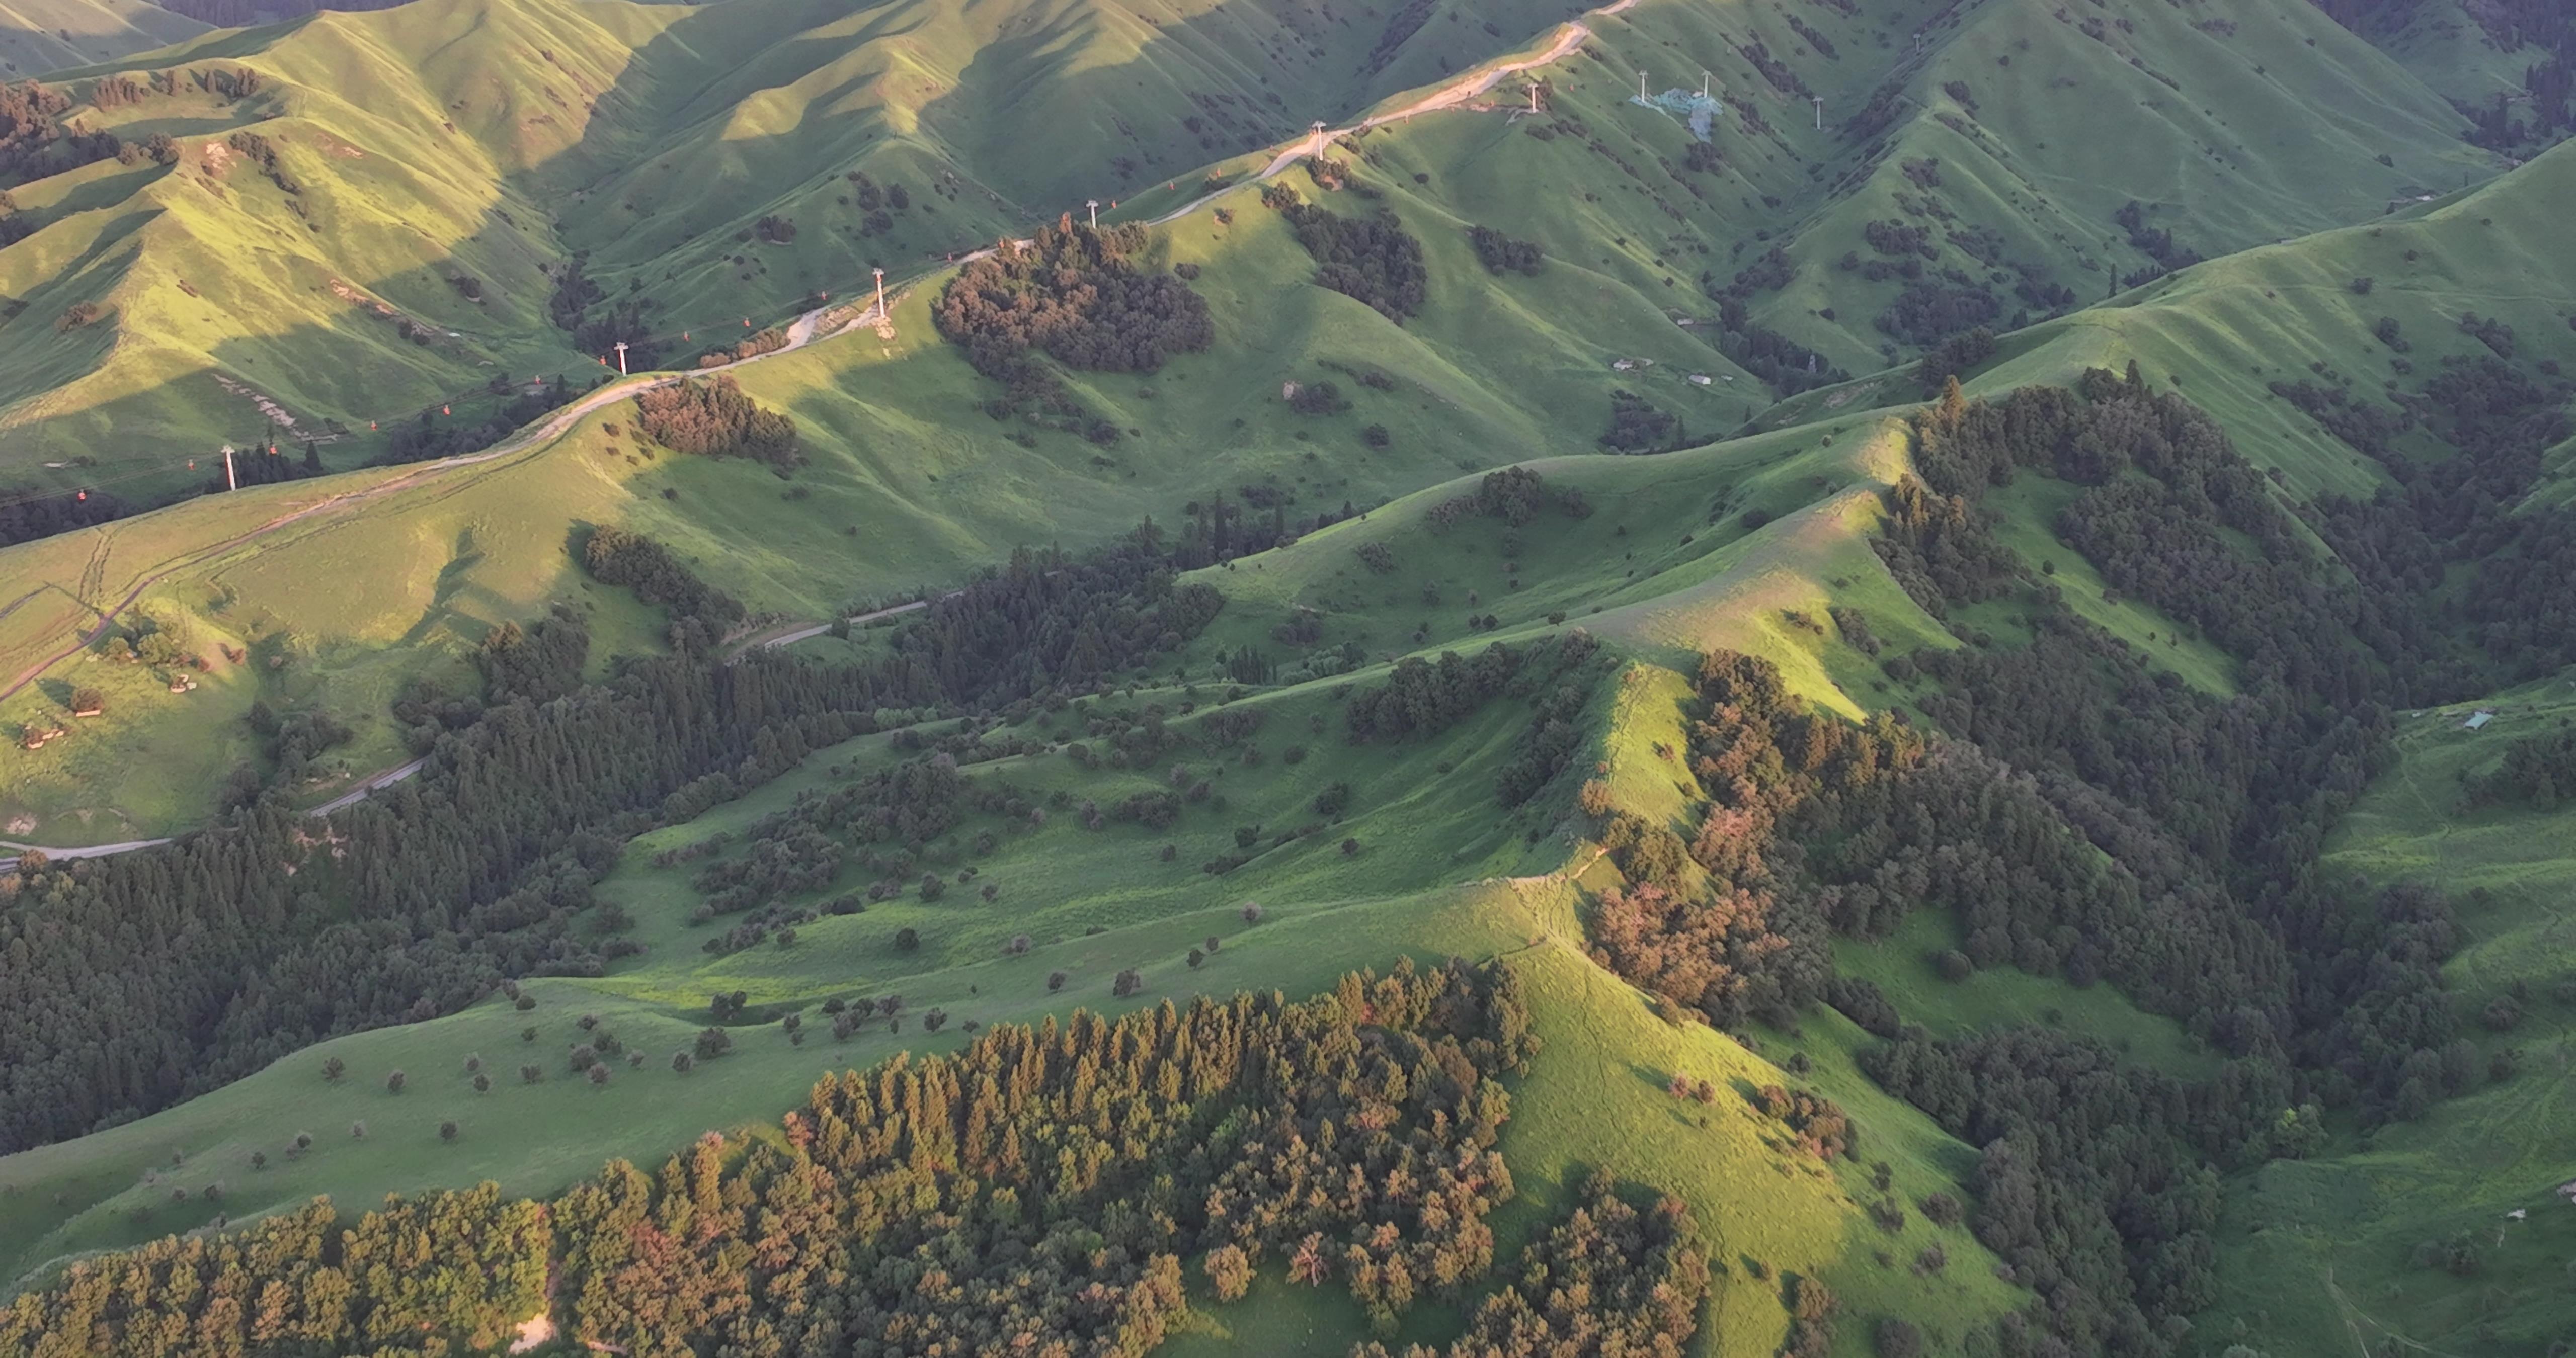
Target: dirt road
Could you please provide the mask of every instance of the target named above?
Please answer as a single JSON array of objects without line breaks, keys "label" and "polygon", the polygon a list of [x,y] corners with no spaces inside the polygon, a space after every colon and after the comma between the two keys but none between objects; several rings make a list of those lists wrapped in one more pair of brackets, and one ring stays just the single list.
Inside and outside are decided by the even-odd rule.
[{"label": "dirt road", "polygon": [[[48,670],[96,642],[122,613],[161,580],[295,523],[404,490],[445,472],[510,456],[554,440],[582,418],[610,404],[680,380],[686,374],[675,372],[612,383],[579,399],[487,450],[424,463],[404,474],[367,487],[333,495],[275,517],[242,534],[170,560],[138,582],[110,608],[83,601],[99,618],[75,642],[16,675],[0,693],[0,701],[13,696]],[[1639,0],[1617,0],[1563,26],[1548,46],[1535,55],[1479,68],[1414,101],[1326,133],[1327,141],[1425,113],[1460,106],[1492,89],[1508,76],[1548,65],[1574,53],[1594,35],[1587,22],[1632,8]],[[727,366],[758,362],[884,319],[875,305],[825,331],[821,320],[837,308],[828,305],[801,314],[788,326],[783,347]],[[382,774],[307,813],[324,816],[417,772],[419,760]],[[830,622],[748,641],[739,652],[791,644],[830,631]],[[1308,139],[1301,138],[1280,151],[1256,178],[1274,178],[1311,152]],[[53,857],[88,857],[169,842],[152,840],[74,850],[44,850]],[[1227,186],[1149,220],[1150,225],[1165,224],[1200,209],[1234,186]],[[854,625],[925,607],[927,601],[914,601],[851,618]],[[2,614],[32,599],[40,589],[10,604]],[[109,523],[96,530],[105,535],[117,526]],[[15,862],[0,859],[0,870]]]},{"label": "dirt road", "polygon": [[[1470,71],[1452,83],[1396,109],[1369,116],[1350,126],[1324,131],[1326,142],[1421,114],[1462,105],[1493,88],[1507,76],[1549,65],[1574,53],[1594,35],[1585,20],[1598,19],[1632,8],[1639,0],[1617,0],[1585,15],[1585,19],[1566,22],[1548,47],[1536,55]],[[1271,179],[1313,153],[1312,137],[1301,137],[1277,153],[1273,160],[1254,177],[1258,180]],[[1204,207],[1210,201],[1237,186],[1229,185],[1149,220],[1149,225],[1163,225]]]},{"label": "dirt road", "polygon": [[405,764],[371,777],[353,789],[327,802],[307,810],[307,816],[324,816],[354,804],[375,791],[384,789],[409,778],[419,771],[426,760],[416,759]]},{"label": "dirt road", "polygon": [[[133,606],[148,590],[170,576],[238,548],[292,524],[408,489],[443,473],[504,458],[556,439],[586,415],[640,393],[679,381],[685,374],[675,372],[613,383],[588,394],[488,449],[420,464],[401,475],[365,487],[334,494],[279,515],[246,532],[173,558],[139,581],[110,607],[83,600],[83,606],[97,613],[98,621],[65,647],[22,671],[0,690],[0,701],[15,695],[49,669],[99,641],[118,614]],[[781,355],[879,318],[874,306],[824,332],[819,322],[836,307],[826,306],[804,313],[788,326],[786,343],[779,348],[726,366],[736,368]],[[104,537],[117,532],[119,520],[93,529]]]},{"label": "dirt road", "polygon": [[8,856],[0,857],[0,872],[14,871],[19,861],[19,855],[29,851],[40,852],[53,861],[105,856],[171,843],[168,837],[103,845],[72,848],[55,848],[0,842],[0,851],[6,851]]}]

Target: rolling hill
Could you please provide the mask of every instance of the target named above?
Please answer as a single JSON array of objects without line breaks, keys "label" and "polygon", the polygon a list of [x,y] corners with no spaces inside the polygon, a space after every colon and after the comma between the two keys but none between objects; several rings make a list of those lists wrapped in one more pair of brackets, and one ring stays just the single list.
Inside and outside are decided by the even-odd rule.
[{"label": "rolling hill", "polygon": [[[540,1201],[557,1245],[465,1262],[424,1343],[612,1343],[634,1319],[599,1280],[601,1239],[660,1239],[766,1288],[678,1328],[752,1347],[809,1325],[807,1242],[865,1260],[834,1305],[875,1306],[1026,1248],[1053,1301],[961,1289],[942,1314],[994,1318],[1131,1286],[1119,1352],[1336,1354],[1469,1343],[1602,1182],[1687,1229],[1708,1270],[1659,1331],[1689,1354],[2528,1355],[2567,1337],[2561,822],[2576,349],[2576,147],[2496,144],[2459,105],[2466,82],[2531,54],[2443,10],[2200,3],[1385,6],[428,0],[215,34],[57,81],[133,152],[8,182],[25,233],[0,250],[0,478],[150,501],[201,484],[230,440],[266,482],[0,547],[0,842],[176,844],[0,877],[0,955],[31,978],[0,1011],[0,1174],[0,1356],[122,1267],[227,1269],[315,1198],[470,1212]],[[1281,1024],[1367,1054],[1372,1105],[1272,1138],[1222,1097],[1093,1098],[1070,1054],[1123,1015],[1139,1034],[1314,998]],[[1493,1268],[1436,1288],[1386,1282],[1389,1243],[1480,1238],[1413,1208],[1375,1234],[1319,1179],[1286,1217],[1226,1226],[1214,1191],[1396,1126],[1427,1156],[1509,1102],[1477,1198]],[[875,1133],[843,1100],[924,1096],[1034,1040],[1066,1060],[1019,1070],[1053,1177],[968,1128]],[[1406,1091],[1383,1077],[1474,1023],[1346,977],[1457,958],[1525,1011]],[[587,347],[625,337],[635,359],[723,386],[608,374]],[[133,1282],[134,1314],[199,1315],[198,1293]],[[867,1254],[915,1227],[1000,1252]],[[1093,1210],[1087,1188],[1130,1172],[1146,1211]],[[417,1303],[379,1271],[351,1315]],[[576,379],[503,417],[530,374]]]},{"label": "rolling hill", "polygon": [[206,30],[206,24],[161,6],[137,0],[18,0],[0,10],[0,73],[15,81],[57,70],[110,61],[184,40]]}]

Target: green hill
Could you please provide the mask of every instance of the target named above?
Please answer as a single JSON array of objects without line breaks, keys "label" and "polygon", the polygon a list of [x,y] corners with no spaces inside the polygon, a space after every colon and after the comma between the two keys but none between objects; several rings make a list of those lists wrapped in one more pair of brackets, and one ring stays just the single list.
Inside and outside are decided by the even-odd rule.
[{"label": "green hill", "polygon": [[[720,1154],[741,1211],[705,1169],[649,1229],[708,1244],[756,1218],[800,1239],[1062,1228],[1035,1273],[1113,1272],[1215,1203],[1194,1175],[1281,1173],[1419,1111],[1406,1093],[1275,1145],[1177,1092],[1093,1107],[1071,1068],[1027,1077],[1067,1107],[1047,1211],[967,1190],[936,1134],[878,1150],[900,1182],[826,1222],[784,1166],[851,1133],[798,1102],[835,1071],[900,1082],[997,1029],[1210,995],[1332,996],[1380,1079],[1429,1048],[1342,977],[1404,959],[1498,964],[1543,1046],[1508,1073],[1489,1042],[1438,1080],[1509,1091],[1491,1276],[1369,1312],[1372,1236],[1262,1255],[1237,1301],[1191,1241],[1157,1351],[1195,1355],[1451,1343],[1602,1171],[1640,1204],[1672,1194],[1711,1260],[1689,1354],[2528,1355],[2565,1336],[2559,870],[2576,429],[2576,265],[2562,248],[2576,149],[2474,144],[2458,83],[2522,50],[2441,45],[2440,18],[2260,5],[1845,2],[1749,8],[1019,4],[431,0],[215,34],[64,82],[131,152],[12,178],[0,283],[0,480],[147,500],[204,482],[231,441],[266,483],[0,547],[0,841],[68,847],[178,835],[179,844],[0,877],[0,957],[32,979],[0,1009],[0,1279],[84,1288],[88,1256],[239,1238],[326,1194],[341,1208],[490,1181],[574,1224],[603,1162]],[[492,413],[549,373],[580,402],[469,458],[363,466]],[[679,416],[661,376],[615,380],[590,350],[618,339],[665,369],[751,342]],[[1120,1157],[1176,1178],[1091,1221],[1082,1166]],[[793,1290],[777,1239],[710,1273],[763,1277],[739,1324]],[[429,1329],[480,1346],[527,1317],[462,1299]],[[324,819],[304,813],[400,766],[412,779]],[[1209,1117],[1166,1162],[1153,1103]],[[543,1314],[586,1326],[604,1303],[589,1284]],[[1380,116],[1303,162],[1303,130]],[[930,1288],[925,1253],[858,1271]],[[1456,1109],[1407,1136],[1446,1156]],[[891,314],[858,314],[880,264]]]},{"label": "green hill", "polygon": [[[174,138],[168,163],[99,164],[9,187],[33,233],[0,258],[10,382],[0,393],[11,475],[54,486],[107,485],[144,500],[203,483],[183,463],[276,434],[324,437],[337,468],[374,456],[396,423],[541,374],[597,369],[611,337],[649,342],[632,359],[681,366],[804,308],[817,291],[855,292],[878,264],[902,276],[1101,194],[1106,200],[1367,104],[1426,75],[1435,60],[1401,37],[1294,11],[1264,20],[1227,11],[1146,22],[1107,7],[1034,5],[1003,13],[926,4],[882,7],[851,23],[842,8],[761,0],[728,10],[503,1],[310,14],[282,25],[209,37],[68,87],[84,103],[62,117],[131,142]],[[1482,12],[1469,42],[1456,13],[1434,12],[1445,51],[1501,50],[1546,27],[1559,10]],[[275,160],[265,167],[233,144],[253,123]],[[568,335],[551,309],[560,293],[592,328]],[[586,294],[566,281],[574,257],[596,286]],[[134,95],[101,97],[99,80],[129,81]],[[78,305],[98,309],[88,325],[57,324]]]},{"label": "green hill", "polygon": [[110,61],[177,42],[205,31],[206,24],[143,0],[15,0],[0,9],[0,73],[14,81],[56,70]]}]

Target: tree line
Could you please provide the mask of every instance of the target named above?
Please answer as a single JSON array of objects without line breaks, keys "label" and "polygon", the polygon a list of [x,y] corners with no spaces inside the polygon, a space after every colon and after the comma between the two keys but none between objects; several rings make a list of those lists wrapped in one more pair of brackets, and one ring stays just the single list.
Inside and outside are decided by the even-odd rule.
[{"label": "tree line", "polygon": [[[1932,684],[1914,703],[1947,734],[1931,739],[1884,715],[1857,727],[1788,699],[1768,664],[1722,653],[1703,660],[1684,753],[1711,800],[1691,838],[1618,809],[1602,784],[1582,798],[1629,881],[1595,903],[1592,942],[1604,963],[1713,1023],[1786,1022],[1821,997],[1894,1045],[1869,1057],[1872,1074],[1987,1153],[1978,1230],[2045,1299],[2007,1348],[2045,1336],[2075,1352],[2169,1353],[2172,1324],[2212,1296],[2215,1170],[2314,1148],[2326,1107],[2372,1122],[2415,1117],[2489,1073],[2462,1037],[2439,970],[2459,938],[2446,901],[2416,887],[2365,888],[2320,868],[2317,848],[2340,812],[2390,763],[2388,706],[2546,661],[2503,646],[2478,668],[2436,628],[2406,623],[2433,598],[2392,587],[2377,601],[2333,573],[2215,423],[2177,397],[2150,392],[2135,370],[1971,404],[1948,382],[1943,399],[1914,419],[1916,479],[1892,488],[1878,551],[1903,588],[1972,644],[1880,658],[1891,680]],[[2112,1054],[2042,1033],[1931,1043],[1867,983],[1832,976],[1829,935],[1882,936],[1922,907],[1951,911],[1963,943],[1938,961],[1950,976],[2003,964],[2085,985],[2108,979],[2220,1051],[2220,1072],[2195,1083],[2124,1070]],[[2236,693],[2193,690],[2143,648],[2094,628],[1995,537],[1983,498],[2031,471],[2074,483],[2054,529],[2111,583],[2237,656]],[[2552,426],[2517,398],[2482,402],[2456,383],[2443,422],[2497,424],[2519,478]],[[2467,526],[2521,481],[2497,491],[2423,499]],[[2006,647],[1961,620],[2017,615],[2032,639]],[[2390,569],[2380,579],[2432,582],[2442,572]],[[2474,454],[2445,474],[2457,488],[2482,464]],[[2509,391],[2491,372],[2476,390]]]},{"label": "tree line", "polygon": [[[1090,558],[1028,553],[916,614],[877,661],[831,668],[761,649],[724,664],[707,614],[675,618],[673,654],[624,662],[609,679],[535,701],[570,672],[571,639],[549,640],[532,690],[511,656],[497,662],[504,683],[483,702],[408,693],[396,714],[427,749],[418,775],[333,815],[337,849],[325,854],[306,833],[309,821],[270,795],[167,847],[41,866],[0,879],[0,1039],[15,1056],[0,1069],[0,1149],[17,1150],[116,1124],[218,1086],[328,1035],[455,1012],[513,976],[598,973],[603,944],[575,926],[624,839],[658,824],[679,823],[788,769],[810,751],[875,729],[879,710],[994,711],[1056,692],[1084,692],[1196,635],[1222,601],[1206,586],[1176,586],[1156,533],[1145,531]],[[656,545],[601,555],[602,569],[678,603],[712,596]]]},{"label": "tree line", "polygon": [[[496,1345],[525,1317],[552,1310],[574,1342],[633,1355],[1016,1352],[1072,1358],[1144,1355],[1183,1307],[1188,1269],[1224,1300],[1240,1297],[1254,1268],[1281,1263],[1294,1283],[1347,1288],[1382,1334],[1425,1298],[1462,1303],[1492,1268],[1491,1211],[1514,1191],[1495,1144],[1511,1106],[1500,1082],[1537,1048],[1516,978],[1503,966],[1452,964],[1346,976],[1335,990],[1302,1004],[1256,995],[994,1028],[959,1053],[824,1077],[774,1137],[705,1136],[652,1172],[620,1161],[548,1203],[503,1201],[494,1187],[393,1199],[342,1231],[327,1200],[222,1235],[201,1233],[84,1260],[0,1312],[0,1358],[143,1346],[169,1358],[256,1352],[444,1353]],[[1536,1354],[1538,1336],[1580,1326],[1588,1309],[1548,1290],[1551,1269],[1596,1280],[1607,1321],[1643,1343],[1688,1337],[1707,1275],[1702,1250],[1675,1204],[1641,1214],[1599,1187],[1579,1211],[1532,1246],[1510,1284],[1479,1310],[1477,1331]]]},{"label": "tree line", "polygon": [[[478,452],[501,442],[512,433],[568,403],[577,393],[565,376],[557,375],[553,379],[536,381],[530,390],[518,393],[483,419],[446,417],[424,410],[410,421],[396,424],[388,433],[385,450],[374,459],[375,465],[396,465]],[[495,379],[502,387],[491,395],[505,395],[512,390],[504,379]]]}]

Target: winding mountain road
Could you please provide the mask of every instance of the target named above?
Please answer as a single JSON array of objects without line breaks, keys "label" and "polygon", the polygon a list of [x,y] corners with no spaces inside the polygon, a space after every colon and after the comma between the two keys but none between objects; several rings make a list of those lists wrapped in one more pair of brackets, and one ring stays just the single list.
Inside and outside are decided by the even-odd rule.
[{"label": "winding mountain road", "polygon": [[[688,374],[672,372],[613,383],[585,395],[488,449],[422,463],[399,476],[320,499],[270,519],[245,532],[173,558],[143,578],[110,607],[82,601],[99,619],[71,644],[21,671],[0,692],[0,701],[15,695],[49,669],[99,641],[118,614],[133,606],[145,592],[173,574],[230,551],[299,521],[351,507],[411,487],[448,470],[495,461],[557,438],[584,416],[639,393],[675,383]],[[787,342],[779,348],[725,366],[736,368],[794,351],[877,317],[877,307],[873,306],[826,331],[819,330],[821,318],[838,308],[827,306],[804,313],[788,326]],[[112,534],[118,524],[111,522],[95,531]],[[10,611],[34,596],[33,592],[8,606]]]},{"label": "winding mountain road", "polygon": [[[409,488],[448,471],[498,460],[553,441],[584,417],[613,403],[681,380],[689,374],[675,371],[611,383],[553,412],[488,449],[422,463],[399,476],[313,501],[236,535],[167,560],[137,582],[111,606],[81,601],[98,619],[67,646],[21,671],[0,688],[0,701],[12,697],[56,665],[98,642],[121,614],[161,581],[301,521],[346,509]],[[1511,75],[1549,65],[1574,53],[1594,34],[1587,22],[1631,9],[1639,0],[1615,0],[1563,25],[1549,45],[1533,56],[1483,66],[1420,98],[1326,133],[1327,140],[1359,133],[1420,114],[1462,106]],[[785,354],[870,323],[883,324],[887,314],[875,304],[823,330],[823,319],[842,307],[827,305],[803,313],[788,325],[785,345],[726,366],[733,369]],[[416,760],[370,777],[352,790],[307,811],[308,815],[328,815],[415,774],[423,764]],[[39,850],[54,859],[96,857],[169,843],[167,838],[72,848],[52,848],[0,842],[0,850]],[[1310,153],[1309,138],[1300,137],[1278,152],[1254,180],[1273,179]],[[829,622],[749,641],[739,651],[792,644],[831,630]],[[1164,225],[1200,209],[1234,187],[1227,185],[1148,220],[1147,225]],[[846,619],[854,625],[927,607],[928,600],[917,600]],[[0,608],[0,617],[57,586],[42,586]],[[0,872],[14,868],[17,858],[0,858]],[[961,262],[990,254],[990,248],[960,257]],[[113,533],[112,522],[95,531]]]}]

